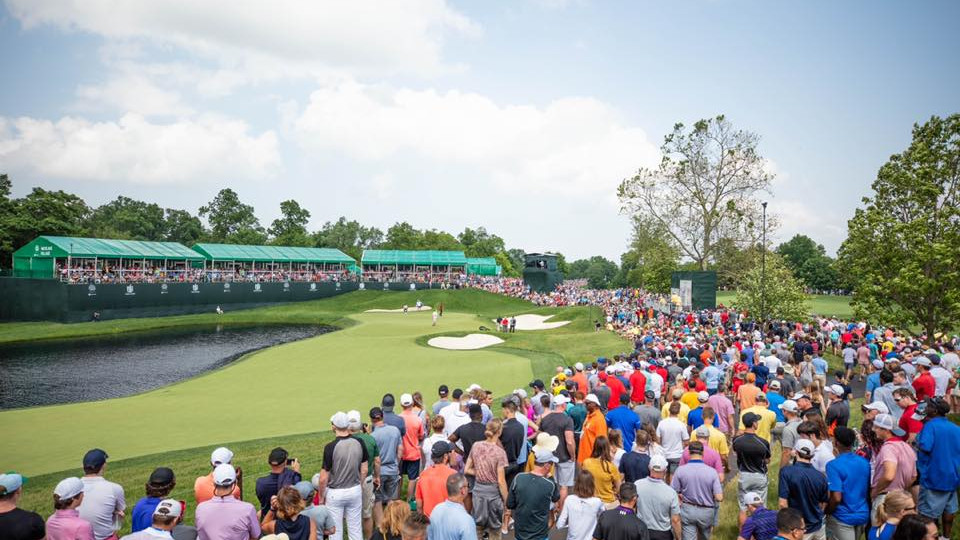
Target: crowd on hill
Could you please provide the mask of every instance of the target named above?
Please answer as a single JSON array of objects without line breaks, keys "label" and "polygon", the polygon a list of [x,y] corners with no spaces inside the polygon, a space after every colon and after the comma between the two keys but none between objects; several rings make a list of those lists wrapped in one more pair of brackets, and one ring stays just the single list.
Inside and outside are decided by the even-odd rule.
[{"label": "crowd on hill", "polygon": [[[921,540],[951,535],[960,481],[960,428],[947,419],[960,368],[954,342],[927,348],[891,329],[825,319],[804,323],[773,322],[762,327],[726,309],[695,313],[634,313],[631,353],[560,367],[550,381],[534,380],[500,400],[500,414],[494,415],[494,394],[475,383],[462,389],[440,386],[433,405],[408,388],[399,398],[399,412],[391,392],[366,412],[338,412],[329,420],[336,438],[324,447],[321,470],[307,472],[280,447],[269,454],[270,474],[256,481],[256,505],[238,499],[242,476],[228,448],[217,448],[210,457],[211,473],[194,481],[195,523],[184,523],[184,505],[168,497],[176,482],[174,471],[161,467],[147,474],[146,491],[130,512],[132,540],[164,538],[235,540],[284,535],[291,540],[344,537],[384,540],[496,540],[511,530],[518,540],[543,540],[558,530],[569,540],[692,539],[713,537],[726,482],[736,482],[739,536],[745,540],[796,539]],[[83,478],[66,478],[53,490],[53,513],[47,519],[16,507],[24,485],[18,473],[0,474],[0,539],[115,539],[128,513],[123,489],[106,478],[107,453],[96,448],[83,456]],[[558,293],[554,302],[603,303],[611,326],[639,295],[613,292],[596,293],[577,287]],[[863,425],[850,427],[851,376],[867,378]],[[838,350],[848,365],[830,385],[824,352]],[[780,464],[775,508],[767,508],[771,459]]]}]

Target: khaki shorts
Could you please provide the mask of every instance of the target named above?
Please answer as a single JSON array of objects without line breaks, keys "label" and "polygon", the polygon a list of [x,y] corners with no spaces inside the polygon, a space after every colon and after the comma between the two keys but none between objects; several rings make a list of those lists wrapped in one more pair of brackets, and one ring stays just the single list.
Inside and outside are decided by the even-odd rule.
[{"label": "khaki shorts", "polygon": [[373,477],[369,475],[364,481],[362,485],[362,519],[368,519],[372,518],[373,505],[374,501],[374,492]]}]

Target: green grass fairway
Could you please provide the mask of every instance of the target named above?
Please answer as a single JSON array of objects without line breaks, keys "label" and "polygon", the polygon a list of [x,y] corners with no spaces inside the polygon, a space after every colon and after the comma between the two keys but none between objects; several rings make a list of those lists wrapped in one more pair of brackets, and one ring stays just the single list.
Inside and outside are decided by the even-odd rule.
[{"label": "green grass fairway", "polygon": [[[816,295],[807,295],[808,303],[812,313],[825,316],[835,316],[843,319],[852,317],[853,313],[850,304],[850,297],[846,296]],[[717,302],[729,306],[736,300],[736,291],[717,291]]]}]

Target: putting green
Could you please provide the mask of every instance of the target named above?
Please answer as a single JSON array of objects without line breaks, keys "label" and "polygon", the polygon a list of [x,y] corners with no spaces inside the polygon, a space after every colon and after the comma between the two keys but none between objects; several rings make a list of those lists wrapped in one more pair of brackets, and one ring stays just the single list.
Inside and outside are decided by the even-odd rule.
[{"label": "putting green", "polygon": [[416,344],[417,337],[438,333],[475,331],[484,318],[447,311],[434,328],[429,311],[409,314],[363,313],[350,316],[359,323],[340,331],[260,351],[221,370],[143,394],[117,399],[0,412],[0,449],[4,468],[34,475],[76,467],[85,450],[95,447],[107,448],[113,460],[173,450],[245,440],[327,430],[330,416],[338,410],[358,409],[365,415],[387,390],[396,394],[419,390],[431,401],[439,384],[466,385],[477,382],[500,396],[533,376],[529,360],[494,347],[475,351],[446,351]]}]

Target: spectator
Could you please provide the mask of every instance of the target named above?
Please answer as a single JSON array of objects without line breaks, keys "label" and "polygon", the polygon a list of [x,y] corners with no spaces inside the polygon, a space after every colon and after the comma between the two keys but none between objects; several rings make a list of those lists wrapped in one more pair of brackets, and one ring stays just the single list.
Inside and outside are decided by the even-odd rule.
[{"label": "spectator", "polygon": [[584,422],[577,455],[577,462],[581,464],[593,454],[594,441],[601,436],[605,436],[608,430],[605,419],[600,409],[600,401],[596,395],[592,394],[588,394],[584,401],[588,413]]},{"label": "spectator", "polygon": [[873,421],[873,430],[877,437],[882,442],[879,450],[874,457],[872,464],[873,475],[871,481],[872,512],[875,513],[878,505],[882,503],[884,495],[892,490],[910,490],[916,477],[916,456],[914,450],[907,443],[902,440],[903,431],[896,427],[894,419],[890,414],[878,414]]},{"label": "spectator", "polygon": [[755,414],[758,418],[755,424],[755,431],[758,436],[764,439],[769,443],[772,442],[772,432],[776,424],[776,414],[769,409],[765,393],[759,392],[755,398],[755,405],[741,411],[741,426],[743,423],[743,419],[746,414]]},{"label": "spectator", "polygon": [[568,528],[566,540],[591,540],[599,516],[604,509],[603,503],[595,494],[595,484],[593,475],[583,469],[576,473],[574,494],[567,497],[562,505],[562,509],[556,524],[557,529]]},{"label": "spectator", "polygon": [[[46,540],[93,540],[93,530],[91,524],[80,517],[77,509],[82,502],[84,485],[80,478],[72,477],[63,480],[55,487],[53,496],[55,513],[48,518],[46,525]],[[0,532],[4,532],[3,538],[7,537],[6,531],[0,525]]]},{"label": "spectator", "polygon": [[450,402],[448,398],[449,394],[449,390],[448,386],[444,384],[439,386],[438,393],[439,399],[432,406],[432,412],[434,416],[439,415],[441,410],[450,404]]},{"label": "spectator", "polygon": [[178,527],[183,527],[180,535],[191,534],[194,539],[198,536],[194,527],[184,527],[179,525],[182,520],[183,507],[179,501],[172,499],[164,499],[155,505],[151,513],[151,523],[149,527],[141,531],[132,533],[123,537],[122,540],[156,540],[160,538],[170,538],[175,539],[187,536],[175,536]]},{"label": "spectator", "polygon": [[734,415],[734,407],[732,402],[726,394],[727,388],[726,384],[719,384],[717,393],[711,395],[707,402],[708,406],[713,409],[717,416],[719,430],[732,439],[735,430]]},{"label": "spectator", "polygon": [[406,424],[402,418],[393,412],[395,404],[394,394],[388,393],[383,396],[381,403],[381,407],[383,414],[384,422],[397,428],[400,432],[401,436],[405,436]]},{"label": "spectator", "polygon": [[22,486],[25,480],[22,475],[15,473],[0,474],[0,538],[14,540],[42,540],[46,534],[44,521],[39,514],[21,509],[17,507],[22,495]]},{"label": "spectator", "polygon": [[941,520],[943,536],[951,538],[954,515],[957,511],[957,490],[960,486],[960,428],[945,417],[950,411],[950,405],[942,398],[927,399],[923,412],[924,416],[923,428],[917,438],[917,465],[920,482],[918,513],[936,520]]},{"label": "spectator", "polygon": [[777,513],[777,536],[774,538],[786,540],[803,540],[805,537],[805,530],[806,526],[803,516],[800,511],[794,508],[782,508]]},{"label": "spectator", "polygon": [[857,540],[862,538],[865,526],[870,522],[869,488],[870,466],[869,461],[851,452],[856,441],[856,434],[852,429],[839,425],[834,432],[834,449],[838,457],[826,464],[826,474],[830,493],[826,509],[826,533],[829,538],[839,540]]},{"label": "spectator", "polygon": [[508,462],[506,453],[499,444],[503,424],[501,420],[495,419],[487,423],[485,430],[485,440],[474,444],[465,466],[465,473],[474,479],[472,515],[476,523],[478,533],[486,532],[493,539],[499,538],[508,491],[505,473]]},{"label": "spectator", "polygon": [[401,530],[401,540],[427,540],[427,533],[430,522],[429,518],[420,512],[411,512],[404,520]]},{"label": "spectator", "polygon": [[633,445],[634,437],[636,430],[642,426],[639,416],[629,406],[630,400],[630,396],[625,393],[620,395],[620,406],[609,411],[606,415],[605,420],[609,430],[617,429],[621,432],[625,451],[631,450]]},{"label": "spectator", "polygon": [[938,540],[939,536],[937,526],[934,520],[926,516],[916,514],[912,514],[904,517],[898,525],[893,535],[891,540]]},{"label": "spectator", "polygon": [[678,467],[683,454],[683,449],[689,439],[689,433],[686,426],[678,417],[681,405],[677,400],[669,405],[668,411],[669,415],[666,419],[661,420],[657,427],[656,432],[657,437],[663,447],[665,456],[670,466],[668,473],[669,479]]},{"label": "spectator", "polygon": [[618,502],[617,495],[622,478],[617,468],[612,461],[612,453],[607,437],[600,436],[596,439],[591,457],[585,460],[582,465],[582,469],[591,473],[595,481],[596,494],[603,502],[607,509],[615,508]]},{"label": "spectator", "polygon": [[781,455],[780,468],[784,467],[788,465],[793,456],[792,450],[799,437],[798,431],[798,427],[801,423],[798,413],[798,404],[793,400],[786,400],[781,404],[780,409],[784,416],[785,420],[781,436]]},{"label": "spectator", "polygon": [[301,513],[307,505],[296,488],[292,486],[284,486],[277,494],[271,498],[270,505],[262,520],[261,529],[264,534],[286,534],[290,540],[317,540],[317,524],[309,517]]},{"label": "spectator", "polygon": [[416,484],[415,491],[416,508],[429,517],[433,508],[446,499],[446,479],[457,472],[449,466],[451,453],[453,450],[452,445],[444,441],[439,441],[432,446],[431,453],[432,465],[425,470]]},{"label": "spectator", "polygon": [[826,466],[834,457],[832,442],[826,438],[826,429],[824,423],[818,416],[813,416],[815,420],[802,422],[798,427],[798,434],[800,438],[811,441],[815,448],[815,452],[811,462],[814,468],[822,474],[826,474]]},{"label": "spectator", "polygon": [[195,514],[195,519],[199,537],[205,540],[255,540],[262,534],[255,507],[249,503],[238,500],[233,495],[237,478],[236,471],[232,465],[223,463],[215,468],[213,474],[215,487],[213,497],[197,506]]},{"label": "spectator", "polygon": [[[208,475],[199,477],[195,480],[194,489],[195,500],[197,505],[212,498],[215,488],[213,477],[213,471],[219,464],[231,464],[234,455],[232,451],[224,447],[216,448],[212,453],[210,461],[212,466],[211,471]],[[242,472],[238,467],[237,471],[237,483],[233,495],[236,499],[240,499],[241,494],[240,485],[242,477]]]},{"label": "spectator", "polygon": [[516,400],[507,397],[502,403],[502,415],[504,420],[501,428],[500,441],[506,454],[508,465],[505,475],[507,484],[511,485],[514,477],[522,470],[521,461],[521,454],[525,458],[525,452],[527,431],[517,417],[525,418],[522,414],[518,413]]},{"label": "spectator", "polygon": [[[324,505],[314,505],[313,500],[316,493],[316,487],[313,482],[304,480],[292,486],[300,493],[301,498],[306,503],[306,507],[300,511],[300,514],[309,518],[314,522],[317,537],[333,535],[336,530],[337,526],[329,510]],[[314,478],[315,481],[319,481],[319,473]]]},{"label": "spectator", "polygon": [[777,512],[766,508],[764,500],[756,492],[747,492],[744,497],[746,503],[748,516],[742,527],[738,536],[738,540],[772,540],[777,534]]},{"label": "spectator", "polygon": [[814,455],[815,449],[813,443],[808,440],[800,439],[794,447],[796,462],[782,469],[779,474],[779,505],[780,509],[789,507],[799,509],[803,516],[803,520],[806,524],[805,533],[807,539],[824,539],[825,535],[823,530],[824,506],[828,500],[828,485],[825,476],[815,469],[810,462]]},{"label": "spectator", "polygon": [[[705,423],[705,411],[707,407],[706,403],[709,399],[709,395],[706,391],[697,392],[697,400],[698,404],[696,408],[692,409],[688,415],[687,422],[690,430],[693,431]],[[711,426],[715,427],[719,425],[715,415],[712,418]]]},{"label": "spectator", "polygon": [[664,482],[669,466],[664,456],[655,456],[649,459],[649,475],[635,482],[637,497],[636,513],[638,518],[647,525],[650,540],[671,540],[680,539],[682,532],[682,526],[680,518],[680,506],[676,491]]},{"label": "spectator", "polygon": [[93,449],[86,453],[83,459],[84,476],[82,480],[84,484],[84,500],[78,508],[80,517],[90,522],[93,527],[95,540],[104,540],[113,536],[122,526],[126,505],[123,488],[118,484],[106,480],[103,476],[106,470],[108,455],[102,449]]},{"label": "spectator", "polygon": [[468,492],[468,487],[466,479],[462,474],[458,473],[448,477],[446,485],[447,495],[447,500],[435,506],[429,519],[429,525],[427,529],[427,540],[477,540],[476,523],[463,505]]},{"label": "spectator", "polygon": [[917,509],[911,494],[903,490],[894,490],[887,493],[882,504],[878,506],[873,521],[873,525],[868,532],[867,540],[890,540],[901,519],[905,516],[915,514]]},{"label": "spectator", "polygon": [[470,421],[467,411],[467,399],[463,394],[463,390],[458,388],[452,392],[452,402],[441,410],[439,414],[445,419],[444,433],[447,437],[454,432],[458,427]]},{"label": "spectator", "polygon": [[671,400],[663,405],[661,409],[661,420],[670,417],[670,408],[673,402],[679,403],[679,408],[677,414],[678,418],[685,426],[687,422],[690,408],[687,404],[683,403],[682,398],[684,393],[682,389],[674,389],[671,394]]},{"label": "spectator", "polygon": [[640,404],[634,407],[634,411],[639,417],[641,424],[651,424],[655,429],[662,415],[659,409],[655,406],[655,395],[653,391],[647,390],[644,393],[644,401]]},{"label": "spectator", "polygon": [[409,504],[403,501],[393,500],[387,505],[384,512],[384,519],[377,527],[371,540],[402,540],[402,532],[403,524],[411,512]]},{"label": "spectator", "polygon": [[411,394],[402,394],[400,400],[403,410],[400,416],[405,424],[401,465],[401,473],[408,478],[408,501],[413,501],[418,477],[420,472],[421,456],[420,446],[426,435],[424,425],[414,408],[415,401]]},{"label": "spectator", "polygon": [[[367,473],[362,485],[362,508],[361,513],[364,538],[369,538],[373,531],[373,508],[375,497],[375,486],[380,485],[380,463],[379,450],[376,440],[371,434],[366,432],[366,425],[362,423],[361,413],[356,410],[347,411],[347,416],[349,423],[349,432],[363,443],[365,447],[372,466],[368,466]],[[323,506],[309,506],[313,499],[303,495],[308,504],[308,511],[312,508],[316,508],[318,513],[320,509],[328,516],[330,512]],[[318,525],[318,535],[323,534],[328,535],[333,533],[324,533],[325,523],[315,516],[311,516]],[[316,487],[318,475],[314,475],[313,483],[307,482]],[[296,485],[304,485],[303,480]],[[437,417],[442,424],[442,417]],[[301,496],[305,492],[301,490]],[[442,434],[441,439],[445,440]],[[332,523],[332,518],[328,518]]]},{"label": "spectator", "polygon": [[[444,434],[445,428],[445,420],[443,416],[439,415],[434,415],[430,420],[431,435],[425,438],[421,446],[422,453],[424,457],[424,466],[428,467],[432,465],[431,456],[432,445],[440,441],[449,442],[448,436]],[[461,447],[454,444],[455,451],[459,454]]]},{"label": "spectator", "polygon": [[918,405],[914,397],[914,392],[912,388],[904,387],[895,389],[893,398],[903,410],[898,423],[898,427],[905,432],[905,441],[912,445],[923,427],[923,423],[919,420],[914,418]]},{"label": "spectator", "polygon": [[[267,476],[256,479],[256,495],[260,505],[261,518],[271,506],[271,499],[284,487],[291,486],[302,480],[300,472],[300,464],[298,459],[288,460],[289,456],[287,451],[280,446],[272,450],[268,457],[268,463],[271,471]],[[291,467],[287,467],[288,463]]]},{"label": "spectator", "polygon": [[138,501],[135,505],[132,512],[131,532],[138,532],[151,526],[154,510],[161,501],[165,499],[172,491],[176,484],[174,472],[166,467],[159,467],[153,471],[146,484],[146,496]]},{"label": "spectator", "polygon": [[599,517],[593,535],[594,540],[649,540],[650,538],[646,524],[636,517],[637,491],[635,484],[625,483],[618,488],[619,507],[603,512]]},{"label": "spectator", "polygon": [[[702,440],[707,446],[719,454],[724,470],[728,470],[727,463],[730,451],[726,436],[715,425],[716,414],[709,406],[704,408],[703,415],[704,423],[701,427],[705,428],[706,435]],[[691,435],[691,441],[698,440],[697,433],[702,433],[705,431],[698,428]]]},{"label": "spectator", "polygon": [[740,410],[743,411],[756,405],[756,399],[759,394],[763,392],[754,384],[756,380],[756,375],[753,373],[748,373],[746,377],[746,382],[737,389],[737,398],[740,406]]},{"label": "spectator", "polygon": [[574,483],[576,446],[574,434],[574,423],[572,418],[564,412],[569,401],[567,396],[560,394],[553,399],[553,409],[547,411],[540,421],[539,427],[542,432],[557,438],[559,443],[555,452],[558,461],[554,468],[554,478],[560,487],[561,497],[559,504],[562,508],[569,489]]},{"label": "spectator", "polygon": [[[337,531],[329,537],[334,540],[342,540],[343,532],[339,525],[345,521],[349,538],[359,538],[362,533],[362,479],[368,475],[369,457],[364,443],[350,435],[349,427],[350,423],[346,413],[338,412],[331,417],[335,439],[324,447],[322,467],[318,481],[318,490],[321,494],[321,504],[325,503],[338,526]],[[371,410],[371,417],[375,416]]]},{"label": "spectator", "polygon": [[373,507],[374,525],[378,528],[383,519],[383,506],[398,497],[401,479],[399,461],[403,444],[399,429],[394,426],[386,424],[384,420],[384,414],[380,408],[375,407],[368,413],[373,427],[372,435],[377,445],[380,462],[379,485],[375,485],[375,490]]},{"label": "spectator", "polygon": [[536,452],[534,456],[535,467],[531,472],[518,474],[510,486],[506,504],[507,510],[504,517],[504,524],[508,523],[511,516],[514,520],[515,539],[520,540],[542,540],[548,536],[551,507],[551,503],[556,503],[560,498],[559,487],[555,481],[548,477],[549,467],[558,460],[552,452],[544,449]]},{"label": "spectator", "polygon": [[[707,443],[709,439],[709,428],[705,425],[701,425],[698,429],[691,434],[691,443],[693,440],[693,436],[696,435],[702,444],[703,448],[702,461],[716,471],[721,482],[724,482],[725,473],[723,459],[718,452],[710,447]],[[681,466],[687,463],[691,460],[689,448],[685,448],[680,463]]]},{"label": "spectator", "polygon": [[738,492],[739,513],[738,518],[738,524],[741,528],[746,520],[747,506],[745,497],[748,492],[758,493],[762,499],[766,500],[768,486],[767,467],[771,456],[770,443],[756,434],[756,423],[759,419],[758,415],[752,414],[743,415],[743,433],[733,440],[733,450],[736,454],[739,473]]},{"label": "spectator", "polygon": [[912,386],[915,391],[917,401],[922,403],[927,397],[936,397],[936,382],[930,372],[932,364],[929,358],[925,356],[921,356],[913,362],[918,374],[913,380]]},{"label": "spectator", "polygon": [[703,443],[699,441],[689,444],[690,462],[679,467],[671,482],[671,486],[680,496],[680,514],[683,539],[688,540],[695,540],[699,537],[710,539],[715,522],[716,507],[723,501],[723,489],[718,476],[713,468],[709,467],[702,461],[703,451]]},{"label": "spectator", "polygon": [[482,409],[479,404],[469,404],[467,410],[470,420],[469,422],[458,427],[454,432],[449,435],[449,442],[456,444],[455,450],[465,458],[469,456],[472,446],[477,442],[484,440],[485,425],[482,421]]},{"label": "spectator", "polygon": [[825,421],[830,430],[834,430],[838,426],[846,427],[849,421],[850,415],[849,403],[844,398],[845,392],[842,386],[835,384],[825,387],[824,392],[829,402],[825,417]]}]

